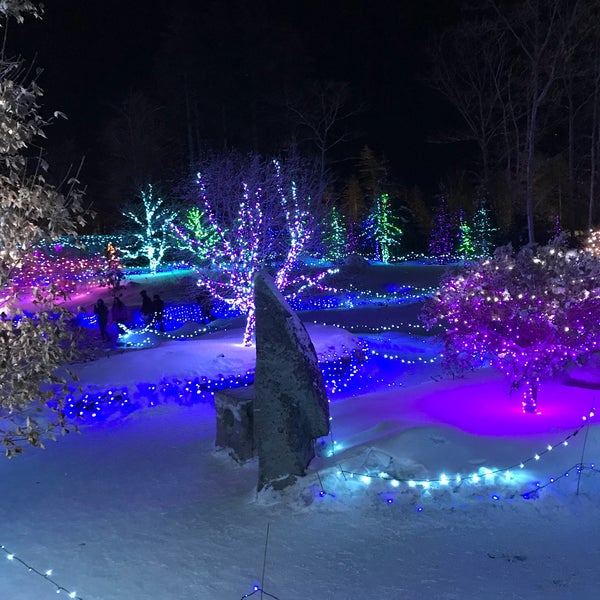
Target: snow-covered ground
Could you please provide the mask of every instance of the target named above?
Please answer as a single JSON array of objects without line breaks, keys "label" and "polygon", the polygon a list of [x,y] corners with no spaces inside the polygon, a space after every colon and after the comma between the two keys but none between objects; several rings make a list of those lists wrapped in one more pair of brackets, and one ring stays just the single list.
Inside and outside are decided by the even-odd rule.
[{"label": "snow-covered ground", "polygon": [[[462,379],[448,379],[435,359],[440,348],[415,325],[418,305],[382,306],[304,313],[304,320],[355,327],[353,334],[320,325],[307,327],[318,352],[333,352],[352,345],[357,337],[366,342],[374,352],[345,391],[331,395],[332,437],[323,440],[306,477],[281,494],[256,494],[257,462],[238,465],[225,451],[214,449],[215,411],[208,401],[188,406],[172,403],[137,410],[121,417],[82,424],[81,435],[68,435],[42,451],[28,450],[21,458],[0,461],[0,545],[0,600],[44,600],[57,597],[55,584],[18,562],[18,558],[42,573],[53,568],[50,579],[83,600],[238,600],[262,586],[252,597],[286,600],[345,599],[590,599],[598,597],[597,567],[600,561],[600,474],[592,463],[600,458],[600,431],[594,420],[583,421],[600,399],[600,379],[595,368],[578,369],[542,385],[538,415],[522,415],[519,395],[510,395],[506,379],[494,370],[482,368]],[[84,384],[100,388],[174,377],[231,375],[253,367],[253,350],[240,346],[241,329],[230,329],[186,341],[165,341],[155,334],[147,348],[116,353],[78,367]],[[418,279],[417,272],[370,270],[375,287],[387,279]],[[402,331],[368,331],[397,323]]]}]

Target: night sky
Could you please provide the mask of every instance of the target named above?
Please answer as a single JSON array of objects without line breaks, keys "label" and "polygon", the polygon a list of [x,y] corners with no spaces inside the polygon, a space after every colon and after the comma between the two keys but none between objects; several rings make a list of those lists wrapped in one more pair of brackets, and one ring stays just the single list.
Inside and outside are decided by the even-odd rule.
[{"label": "night sky", "polygon": [[[49,0],[43,21],[29,20],[9,31],[9,48],[44,69],[39,81],[45,93],[42,103],[45,112],[62,110],[70,120],[60,121],[47,131],[49,157],[58,168],[84,154],[87,162],[82,177],[92,193],[100,196],[107,152],[102,136],[128,93],[141,92],[162,108],[169,135],[184,143],[185,131],[172,124],[181,122],[182,88],[177,85],[177,75],[184,72],[198,99],[199,134],[208,146],[222,147],[225,137],[217,125],[221,111],[227,118],[227,144],[239,149],[275,153],[287,132],[278,115],[285,94],[300,94],[315,81],[344,81],[351,87],[350,102],[362,111],[347,123],[353,138],[336,151],[342,169],[352,168],[352,160],[365,144],[388,159],[393,176],[402,183],[434,190],[443,172],[456,166],[457,148],[428,143],[454,118],[451,110],[426,81],[428,69],[427,48],[431,35],[457,18],[460,0],[326,0],[285,1],[257,0],[177,0],[163,3],[150,0],[104,0],[98,3],[76,0]],[[254,107],[255,131],[250,136],[249,107]]]}]

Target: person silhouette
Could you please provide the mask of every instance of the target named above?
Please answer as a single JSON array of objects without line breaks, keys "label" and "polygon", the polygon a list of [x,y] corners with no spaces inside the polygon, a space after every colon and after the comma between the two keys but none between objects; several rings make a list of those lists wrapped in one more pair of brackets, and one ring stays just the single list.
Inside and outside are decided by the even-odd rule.
[{"label": "person silhouette", "polygon": [[103,299],[99,298],[96,303],[94,307],[94,313],[96,314],[97,320],[101,335],[103,341],[109,341],[110,338],[107,332],[108,314],[108,308],[104,302]]},{"label": "person silhouette", "polygon": [[164,332],[164,309],[165,305],[163,301],[158,294],[154,294],[152,303],[153,307],[154,320],[159,328],[160,332]]}]

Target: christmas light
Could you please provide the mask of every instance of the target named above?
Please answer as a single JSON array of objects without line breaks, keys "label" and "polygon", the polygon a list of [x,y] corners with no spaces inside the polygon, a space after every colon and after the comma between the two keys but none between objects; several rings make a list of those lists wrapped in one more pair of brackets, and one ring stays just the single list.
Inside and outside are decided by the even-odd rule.
[{"label": "christmas light", "polygon": [[6,554],[8,560],[19,563],[26,568],[29,572],[39,576],[54,586],[57,594],[64,592],[68,595],[69,598],[79,600],[83,600],[75,591],[71,591],[61,585],[51,578],[52,573],[52,569],[42,572],[29,564],[25,561],[14,554],[8,551],[4,545],[0,545],[0,549]]},{"label": "christmas light", "polygon": [[525,246],[517,255],[508,247],[498,249],[493,257],[466,268],[461,274],[447,277],[436,294],[426,302],[421,318],[427,326],[445,326],[440,335],[445,345],[444,356],[447,366],[458,371],[489,362],[510,376],[512,387],[523,387],[523,411],[537,412],[537,398],[541,376],[554,373],[567,363],[581,361],[600,348],[600,325],[595,317],[600,309],[600,262],[583,252],[567,251],[564,239],[556,239],[548,245],[533,249]]},{"label": "christmas light", "polygon": [[152,184],[147,189],[140,192],[142,204],[141,210],[123,212],[122,214],[131,220],[138,226],[139,230],[133,234],[135,241],[134,248],[122,247],[125,258],[136,258],[142,256],[148,260],[148,264],[151,274],[155,274],[162,261],[166,251],[171,247],[170,226],[176,216],[175,212],[162,207],[164,201],[161,197],[155,198]]},{"label": "christmas light", "polygon": [[389,263],[392,256],[392,249],[399,246],[403,233],[399,223],[399,219],[392,212],[389,194],[383,194],[374,200],[372,207],[363,225],[363,229],[362,236],[373,246],[375,259],[385,264]]}]

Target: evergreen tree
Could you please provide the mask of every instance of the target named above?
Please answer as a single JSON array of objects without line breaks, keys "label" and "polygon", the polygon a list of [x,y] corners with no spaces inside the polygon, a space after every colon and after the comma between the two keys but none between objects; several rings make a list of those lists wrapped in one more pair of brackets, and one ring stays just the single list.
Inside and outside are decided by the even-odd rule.
[{"label": "evergreen tree", "polygon": [[442,191],[439,196],[437,207],[432,220],[432,226],[429,237],[428,246],[429,255],[438,258],[438,260],[447,260],[452,254],[454,247],[452,232],[453,226],[450,217],[445,193]]},{"label": "evergreen tree", "polygon": [[473,235],[471,227],[463,218],[461,210],[460,219],[460,223],[458,229],[458,242],[456,251],[456,255],[463,260],[469,260],[475,258],[476,254],[473,239]]},{"label": "evergreen tree", "polygon": [[474,256],[481,258],[490,256],[493,251],[493,237],[496,229],[492,227],[490,214],[487,208],[482,204],[475,212],[472,219],[472,236],[474,251]]},{"label": "evergreen tree", "polygon": [[348,237],[347,250],[349,254],[358,253],[360,248],[360,234],[361,224],[367,211],[364,195],[357,177],[351,177],[347,183],[344,192],[343,211],[347,217],[347,223]]},{"label": "evergreen tree", "polygon": [[181,249],[191,253],[195,261],[199,265],[208,262],[213,263],[215,255],[214,250],[219,241],[219,232],[204,213],[199,207],[192,207],[187,213],[183,225],[179,226],[174,223],[170,224],[175,236],[175,241],[177,246]]},{"label": "evergreen tree", "polygon": [[399,246],[403,232],[400,226],[398,217],[394,215],[391,208],[389,195],[385,193],[375,199],[368,216],[364,224],[363,235],[370,243],[374,248],[376,260],[386,263],[390,262],[392,249]]},{"label": "evergreen tree", "polygon": [[[42,282],[31,290],[36,316],[25,315],[18,303],[18,297],[11,278],[33,255],[35,246],[41,242],[54,240],[63,235],[74,235],[78,226],[84,222],[76,179],[70,180],[68,193],[64,194],[47,184],[45,178],[46,165],[44,161],[28,160],[32,148],[38,144],[47,124],[40,115],[38,102],[42,92],[35,81],[27,81],[24,75],[27,71],[21,60],[6,57],[6,36],[0,54],[0,439],[9,457],[22,452],[24,445],[43,446],[44,436],[53,437],[55,430],[67,431],[62,411],[67,382],[56,370],[65,364],[73,354],[75,347],[69,324],[73,315],[59,306],[58,301],[65,296],[64,290],[54,283]],[[40,18],[41,10],[27,0],[0,1],[0,26],[6,28],[11,18],[20,23],[27,14]],[[42,411],[50,398],[55,415],[48,418],[44,415],[44,424],[36,420],[32,404],[37,404],[37,410]]]},{"label": "evergreen tree", "polygon": [[339,209],[335,205],[331,207],[329,215],[323,223],[323,237],[324,249],[323,256],[335,263],[338,263],[344,260],[348,254],[348,228],[345,220]]},{"label": "evergreen tree", "polygon": [[115,297],[119,295],[121,286],[121,282],[124,278],[122,267],[117,247],[112,242],[108,242],[106,246],[106,259],[107,263],[106,278],[108,286],[111,288],[112,295]]}]

